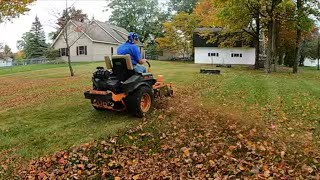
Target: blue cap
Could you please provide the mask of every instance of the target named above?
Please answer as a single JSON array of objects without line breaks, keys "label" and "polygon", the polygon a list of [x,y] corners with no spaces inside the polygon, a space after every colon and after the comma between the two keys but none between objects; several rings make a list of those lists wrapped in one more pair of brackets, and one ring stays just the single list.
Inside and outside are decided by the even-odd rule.
[{"label": "blue cap", "polygon": [[132,44],[134,44],[134,40],[140,41],[139,40],[138,34],[134,32],[130,32],[128,35],[128,41],[126,41]]}]

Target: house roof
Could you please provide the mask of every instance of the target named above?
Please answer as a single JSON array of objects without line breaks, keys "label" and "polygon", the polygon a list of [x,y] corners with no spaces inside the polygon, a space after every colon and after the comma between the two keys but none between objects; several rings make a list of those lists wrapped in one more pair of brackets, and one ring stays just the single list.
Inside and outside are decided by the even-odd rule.
[{"label": "house roof", "polygon": [[13,61],[13,59],[9,57],[4,57],[6,58],[0,58],[0,61],[4,61],[11,62]]},{"label": "house roof", "polygon": [[[84,33],[91,41],[99,43],[112,44],[120,44],[124,43],[127,39],[127,36],[129,32],[125,29],[111,24],[108,22],[103,22],[95,20],[91,21],[90,23],[75,21],[72,20],[67,23],[71,23],[76,26],[83,30],[84,29],[85,29]],[[52,45],[53,47],[54,45],[61,35],[63,31],[60,32],[60,33],[54,41]]]}]

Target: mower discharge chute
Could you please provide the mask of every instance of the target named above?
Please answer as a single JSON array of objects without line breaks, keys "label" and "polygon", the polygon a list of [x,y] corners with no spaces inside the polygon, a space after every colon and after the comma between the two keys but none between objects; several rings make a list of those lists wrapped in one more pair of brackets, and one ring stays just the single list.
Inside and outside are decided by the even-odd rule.
[{"label": "mower discharge chute", "polygon": [[[90,99],[93,107],[98,110],[107,109],[117,111],[123,111],[127,110],[138,117],[142,117],[151,109],[154,99],[163,96],[172,96],[173,94],[172,84],[165,84],[163,76],[160,74],[156,80],[150,72],[146,73],[136,73],[133,69],[132,63],[129,55],[118,55],[116,56],[112,56],[112,62],[108,56],[105,57],[107,67],[107,71],[102,67],[97,67],[95,73],[94,71],[92,79],[93,85],[93,89],[84,93],[85,98]],[[150,70],[150,64],[147,62],[149,66],[149,72]]]}]

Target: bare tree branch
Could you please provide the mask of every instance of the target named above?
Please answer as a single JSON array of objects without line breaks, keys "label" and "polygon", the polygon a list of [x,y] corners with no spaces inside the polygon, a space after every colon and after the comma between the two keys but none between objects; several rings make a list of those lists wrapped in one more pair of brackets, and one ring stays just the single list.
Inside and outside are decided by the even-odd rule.
[{"label": "bare tree branch", "polygon": [[256,34],[245,29],[243,29],[243,31],[249,34],[254,37],[258,36]]}]

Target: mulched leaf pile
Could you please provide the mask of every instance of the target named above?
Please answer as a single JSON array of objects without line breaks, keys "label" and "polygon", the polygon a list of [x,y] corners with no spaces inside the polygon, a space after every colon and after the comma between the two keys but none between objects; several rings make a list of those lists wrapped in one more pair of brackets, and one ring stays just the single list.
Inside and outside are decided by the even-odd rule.
[{"label": "mulched leaf pile", "polygon": [[308,151],[304,151],[305,148],[297,149],[289,149],[287,143],[273,136],[275,130],[268,128],[245,117],[239,117],[235,115],[223,114],[213,108],[206,108],[195,102],[193,97],[187,92],[180,91],[174,98],[162,99],[156,103],[156,110],[149,116],[145,118],[135,127],[123,133],[119,132],[117,136],[106,138],[105,140],[88,143],[33,160],[23,168],[16,171],[17,175],[23,179],[113,179],[117,180],[124,179],[236,179],[320,179],[320,156],[317,148],[309,147]]}]

